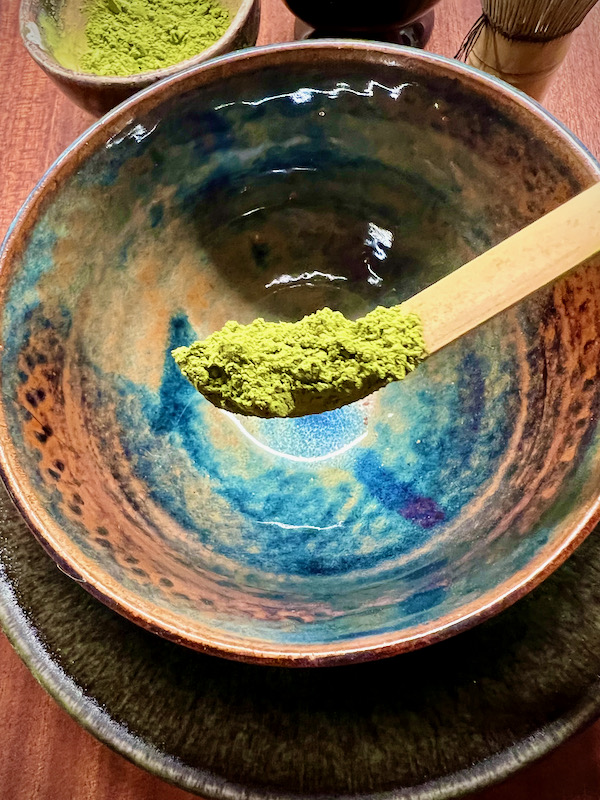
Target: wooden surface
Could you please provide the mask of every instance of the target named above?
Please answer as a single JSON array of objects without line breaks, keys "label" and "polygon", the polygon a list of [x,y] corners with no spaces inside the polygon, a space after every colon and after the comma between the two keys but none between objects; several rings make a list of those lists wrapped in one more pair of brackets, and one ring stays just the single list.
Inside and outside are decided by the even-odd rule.
[{"label": "wooden surface", "polygon": [[[101,744],[83,730],[44,693],[0,633],[0,800],[184,800],[193,796],[173,788],[133,766]],[[93,120],[65,99],[28,57],[20,41],[17,28],[18,0],[0,0],[0,237],[40,175],[62,151]],[[595,800],[600,797],[600,721],[538,764],[529,767],[501,785],[472,796],[474,800]],[[544,104],[579,136],[596,156],[600,156],[600,5],[596,7],[573,37],[572,48]],[[443,0],[438,7],[434,34],[427,49],[453,57],[466,31],[479,14],[478,0]],[[293,20],[279,0],[263,0],[264,16],[260,42],[286,41],[293,37]]]}]

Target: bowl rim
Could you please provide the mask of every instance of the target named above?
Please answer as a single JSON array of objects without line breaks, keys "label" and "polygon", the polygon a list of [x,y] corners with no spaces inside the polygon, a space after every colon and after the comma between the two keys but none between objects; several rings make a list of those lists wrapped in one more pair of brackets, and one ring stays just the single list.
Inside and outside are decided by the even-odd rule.
[{"label": "bowl rim", "polygon": [[[355,663],[407,652],[447,638],[491,617],[516,601],[540,583],[566,559],[600,521],[600,493],[582,509],[578,518],[553,546],[544,548],[527,566],[473,601],[431,623],[405,629],[401,634],[392,632],[322,645],[275,645],[232,634],[224,635],[200,624],[184,625],[180,616],[166,612],[159,613],[133,593],[127,593],[119,583],[105,575],[100,579],[83,564],[69,558],[59,543],[64,534],[58,524],[36,506],[25,474],[12,441],[7,438],[0,446],[0,475],[9,493],[34,535],[63,571],[111,608],[137,624],[166,638],[200,651],[236,660],[268,665],[305,667]],[[451,59],[401,46],[348,40],[319,40],[270,45],[228,54],[177,73],[128,99],[93,124],[62,153],[36,185],[10,226],[0,250],[0,316],[13,270],[39,215],[54,192],[72,175],[91,152],[131,125],[137,114],[144,113],[182,91],[208,84],[230,73],[232,63],[246,71],[254,71],[259,66],[271,66],[291,56],[308,64],[331,60],[362,58],[364,65],[383,63],[416,71],[429,67],[440,68],[440,72],[461,77],[469,86],[493,88],[499,102],[517,118],[541,120],[545,126],[546,140],[553,135],[581,172],[586,172],[590,184],[600,180],[600,165],[574,135],[536,102],[502,81]],[[0,431],[7,429],[4,407],[0,400]]]},{"label": "bowl rim", "polygon": [[19,11],[19,29],[22,41],[30,55],[41,68],[64,81],[75,82],[82,88],[97,89],[115,88],[140,90],[147,86],[149,82],[156,82],[217,57],[235,40],[255,7],[260,8],[260,0],[241,0],[240,6],[223,35],[207,48],[196,55],[167,67],[123,76],[103,76],[91,73],[69,69],[61,65],[48,50],[42,47],[27,34],[27,27],[32,24],[39,28],[38,20],[39,0],[21,0]]}]

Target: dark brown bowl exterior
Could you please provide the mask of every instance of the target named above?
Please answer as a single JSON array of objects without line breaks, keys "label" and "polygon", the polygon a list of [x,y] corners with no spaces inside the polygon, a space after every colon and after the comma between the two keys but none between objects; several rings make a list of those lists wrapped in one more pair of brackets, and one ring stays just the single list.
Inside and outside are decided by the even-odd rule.
[{"label": "dark brown bowl exterior", "polygon": [[46,49],[40,45],[38,22],[41,4],[40,0],[22,0],[20,11],[20,29],[22,40],[31,57],[69,99],[88,112],[96,116],[101,116],[139,91],[163,79],[208,60],[235,51],[254,46],[257,40],[260,21],[260,0],[244,0],[226,33],[213,45],[195,57],[167,68],[125,77],[107,77],[78,72],[62,67]]},{"label": "dark brown bowl exterior", "polygon": [[318,30],[346,31],[348,35],[353,31],[381,31],[392,27],[396,28],[409,25],[425,15],[437,4],[440,0],[373,0],[368,3],[357,0],[298,0],[285,0],[286,4],[299,19]]},{"label": "dark brown bowl exterior", "polygon": [[[232,317],[244,322],[263,314],[291,319],[327,304],[357,315],[383,302],[401,301],[598,180],[600,168],[583,147],[539,106],[492,78],[441,57],[390,46],[337,41],[291,44],[237,53],[177,75],[144,92],[98,122],[62,156],[31,195],[4,245],[0,261],[1,359],[0,462],[5,482],[35,534],[64,570],[108,605],[147,629],[199,650],[255,663],[307,666],[356,662],[413,650],[458,633],[498,613],[540,583],[582,542],[599,518],[600,284],[597,264],[591,263],[425,361],[409,379],[378,392],[368,403],[275,427],[224,417],[182,379],[169,354],[173,348],[205,335]],[[307,251],[312,272],[305,278]]]}]

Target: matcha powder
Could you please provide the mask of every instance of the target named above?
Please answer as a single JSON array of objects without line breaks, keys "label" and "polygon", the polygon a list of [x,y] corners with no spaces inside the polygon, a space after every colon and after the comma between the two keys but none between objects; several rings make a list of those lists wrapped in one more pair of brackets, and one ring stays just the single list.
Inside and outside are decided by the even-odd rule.
[{"label": "matcha powder", "polygon": [[215,42],[224,34],[230,23],[230,13],[216,0],[105,0],[93,0],[84,5],[87,21],[85,32],[87,47],[81,59],[80,65],[83,70],[103,76],[123,76],[168,67],[199,54]]},{"label": "matcha powder", "polygon": [[273,323],[258,319],[246,326],[231,321],[204,341],[175,349],[172,354],[183,375],[214,405],[233,412],[262,417],[287,417],[324,412],[355,401],[393,381],[401,380],[427,356],[420,317],[413,313],[404,313],[398,308],[378,308],[362,318],[352,322],[339,312],[324,308],[295,323]]}]

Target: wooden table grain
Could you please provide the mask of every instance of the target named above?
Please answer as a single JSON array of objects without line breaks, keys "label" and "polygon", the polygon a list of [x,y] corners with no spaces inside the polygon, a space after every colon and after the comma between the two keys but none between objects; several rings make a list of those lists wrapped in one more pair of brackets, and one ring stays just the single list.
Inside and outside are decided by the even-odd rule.
[{"label": "wooden table grain", "polygon": [[[125,761],[78,726],[39,686],[12,649],[5,637],[0,633],[0,800],[184,800],[193,796],[172,787]],[[0,237],[4,232],[36,181],[62,150],[94,120],[67,100],[30,60],[18,36],[18,0],[0,0]],[[474,800],[597,800],[600,796],[600,722],[563,745],[546,759],[520,772],[502,784],[472,796]],[[597,157],[600,152],[600,3],[574,35],[573,46],[545,102],[553,114],[568,125]],[[428,49],[452,57],[470,25],[479,14],[478,0],[443,0],[438,7],[435,30]],[[294,21],[280,0],[264,0],[260,43],[293,39]]]}]

